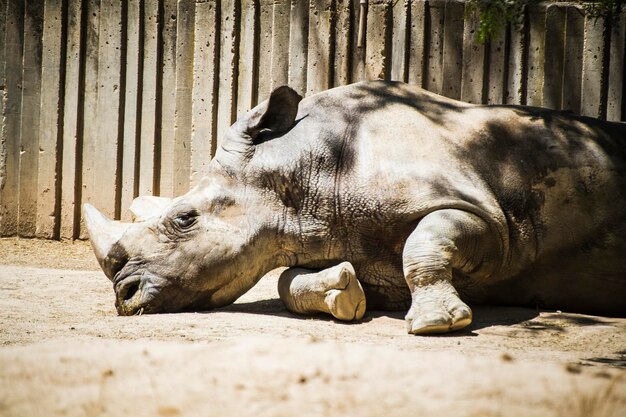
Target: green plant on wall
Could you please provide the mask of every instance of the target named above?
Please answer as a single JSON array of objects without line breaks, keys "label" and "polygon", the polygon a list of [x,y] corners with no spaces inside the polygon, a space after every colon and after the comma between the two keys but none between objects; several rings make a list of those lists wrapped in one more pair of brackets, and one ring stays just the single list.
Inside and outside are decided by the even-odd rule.
[{"label": "green plant on wall", "polygon": [[626,0],[599,0],[595,1],[579,1],[579,3],[582,3],[584,8],[588,14],[592,17],[599,18],[617,18],[621,12],[626,1]]},{"label": "green plant on wall", "polygon": [[[516,27],[520,27],[523,22],[525,7],[531,3],[539,3],[541,0],[468,0],[466,4],[466,17],[477,13],[479,22],[478,35],[478,41],[483,42],[496,38],[503,28],[510,24]],[[612,19],[617,18],[622,11],[624,4],[626,0],[597,0],[593,1],[573,1],[576,3],[581,3],[587,15],[596,18],[607,18]]]},{"label": "green plant on wall", "polygon": [[510,23],[516,27],[521,26],[524,16],[524,9],[529,0],[468,0],[465,8],[466,17],[474,14],[478,14],[478,39],[481,43],[497,37],[503,27]]}]

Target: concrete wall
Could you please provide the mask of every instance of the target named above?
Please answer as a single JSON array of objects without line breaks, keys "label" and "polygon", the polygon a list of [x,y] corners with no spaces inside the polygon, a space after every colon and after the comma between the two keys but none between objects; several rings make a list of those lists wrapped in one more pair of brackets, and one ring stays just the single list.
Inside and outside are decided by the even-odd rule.
[{"label": "concrete wall", "polygon": [[142,193],[169,196],[182,194],[201,178],[220,138],[236,117],[266,98],[274,87],[287,83],[306,95],[363,79],[383,78],[406,81],[450,97],[476,103],[514,103],[544,106],[614,120],[625,120],[624,85],[625,18],[614,24],[587,18],[579,7],[563,3],[539,4],[527,10],[526,24],[519,30],[504,28],[499,38],[486,45],[476,43],[476,21],[464,18],[464,2],[451,0],[369,0],[363,48],[357,48],[360,0],[0,0],[0,126],[0,235],[51,238],[76,238],[85,236],[80,217],[81,204],[89,201],[114,218],[129,219],[127,208],[134,197]]}]

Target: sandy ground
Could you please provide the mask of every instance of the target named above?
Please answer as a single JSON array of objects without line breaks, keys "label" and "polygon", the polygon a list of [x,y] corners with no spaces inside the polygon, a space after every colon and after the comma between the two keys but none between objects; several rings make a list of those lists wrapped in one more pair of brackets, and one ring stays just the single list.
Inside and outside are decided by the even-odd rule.
[{"label": "sandy ground", "polygon": [[99,271],[88,244],[9,239],[0,239],[0,416],[344,416],[626,416],[626,320],[519,308],[474,306],[475,321],[467,331],[438,337],[416,337],[405,334],[403,314],[369,311],[361,323],[344,324],[325,317],[299,317],[286,312],[276,292],[277,273],[270,274],[234,305],[212,312],[126,317],[116,316],[110,281]]}]

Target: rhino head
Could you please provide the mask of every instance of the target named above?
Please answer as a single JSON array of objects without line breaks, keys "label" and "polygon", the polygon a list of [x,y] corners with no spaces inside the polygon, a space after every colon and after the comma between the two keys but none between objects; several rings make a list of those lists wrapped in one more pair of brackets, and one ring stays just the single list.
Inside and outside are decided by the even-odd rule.
[{"label": "rhino head", "polygon": [[284,135],[294,125],[301,97],[289,87],[280,87],[272,92],[270,99],[260,104],[231,126],[209,167],[208,175],[194,188],[186,194],[173,200],[157,197],[140,197],[134,201],[131,210],[135,215],[135,223],[126,223],[110,220],[88,203],[84,205],[85,224],[96,256],[106,276],[113,282],[118,314],[126,315],[209,309],[230,304],[254,285],[263,274],[282,264],[280,254],[284,247],[276,227],[276,218],[280,211],[276,199],[269,198],[264,190],[250,186],[244,174],[258,143],[269,138]]}]

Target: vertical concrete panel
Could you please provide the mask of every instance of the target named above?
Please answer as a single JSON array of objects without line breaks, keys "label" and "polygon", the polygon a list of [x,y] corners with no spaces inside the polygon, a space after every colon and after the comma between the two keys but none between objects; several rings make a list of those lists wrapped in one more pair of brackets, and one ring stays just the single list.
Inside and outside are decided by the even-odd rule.
[{"label": "vertical concrete panel", "polygon": [[[443,56],[443,69],[442,94],[453,99],[461,99],[461,91],[462,79],[466,69],[463,65],[464,57],[464,51],[468,51],[472,47],[467,43],[473,41],[468,37],[464,42],[464,7],[463,3],[455,1],[448,1],[445,6],[444,17]],[[475,65],[472,61],[470,64]]]},{"label": "vertical concrete panel", "polygon": [[391,79],[404,82],[408,81],[407,72],[408,74],[407,55],[408,26],[408,12],[409,0],[398,0],[393,4],[392,13],[393,24],[392,35],[391,68]]},{"label": "vertical concrete panel", "polygon": [[258,0],[241,0],[240,35],[238,74],[237,103],[237,118],[242,116],[253,107],[253,103],[256,103],[257,84],[257,72],[258,58],[256,54],[258,47],[257,42],[258,38],[257,27],[257,22]]},{"label": "vertical concrete panel", "polygon": [[581,114],[594,117],[603,117],[602,110],[602,90],[604,62],[604,39],[603,35],[605,22],[601,17],[597,19],[590,16],[586,16],[584,22],[584,44],[582,68],[581,107]]},{"label": "vertical concrete panel", "polygon": [[81,50],[84,46],[81,41],[81,30],[83,15],[83,6],[81,1],[69,1],[68,8],[64,94],[62,171],[60,227],[60,237],[66,239],[78,238],[80,213],[80,168],[81,164],[83,115],[82,98],[84,91],[84,79],[81,73],[81,64],[83,57]]},{"label": "vertical concrete panel", "polygon": [[161,115],[160,120],[161,142],[159,196],[174,197],[174,173],[177,162],[175,158],[175,129],[176,107],[175,93],[176,89],[176,74],[177,0],[163,0],[163,25],[161,30],[162,44],[162,51],[161,68],[162,76],[160,96],[164,98],[161,101]]},{"label": "vertical concrete panel", "polygon": [[563,72],[565,36],[566,9],[561,5],[553,4],[547,6],[546,15],[545,54],[546,58],[544,64],[544,81],[542,106],[553,109],[560,109],[563,90]]},{"label": "vertical concrete panel", "polygon": [[3,203],[4,185],[6,181],[7,157],[7,147],[5,111],[5,101],[7,100],[6,71],[6,64],[7,60],[5,38],[6,40],[7,18],[7,0],[0,0],[0,84],[3,86],[0,90],[0,236],[3,236]]},{"label": "vertical concrete panel", "polygon": [[463,23],[463,2],[451,0],[369,0],[365,47],[357,48],[359,0],[150,0],[125,2],[121,0],[0,0],[0,115],[0,236],[11,235],[72,238],[86,235],[79,225],[81,201],[92,202],[109,215],[130,219],[127,208],[136,194],[180,195],[204,175],[218,140],[234,118],[266,98],[273,87],[288,82],[301,93],[311,93],[366,78],[389,78],[404,80],[470,102],[539,104],[619,121],[624,115],[624,71],[626,43],[624,17],[611,26],[610,44],[606,46],[604,22],[584,17],[580,6],[549,3],[530,6],[525,28],[519,33],[513,30],[483,47],[470,41],[476,34],[475,26]]},{"label": "vertical concrete panel", "polygon": [[270,86],[271,90],[288,83],[289,47],[290,25],[290,11],[291,7],[290,0],[275,0],[273,5],[272,42],[272,49],[270,75],[271,79]]},{"label": "vertical concrete panel", "polygon": [[216,140],[216,115],[217,85],[215,63],[218,51],[216,47],[216,23],[216,8],[214,2],[196,2],[195,17],[194,46],[194,79],[192,95],[192,120],[191,143],[191,169],[190,186],[196,185],[207,172],[210,159],[215,152]]},{"label": "vertical concrete panel", "polygon": [[426,34],[428,41],[425,47],[425,53],[427,61],[424,87],[430,91],[438,94],[442,94],[443,74],[443,42],[444,28],[445,0],[433,0],[428,3],[426,10],[427,30]]},{"label": "vertical concrete panel", "polygon": [[[352,56],[351,65],[351,82],[356,82],[364,80],[366,78],[365,74],[366,44],[368,39],[363,39],[363,46],[359,48],[358,45],[359,41],[358,37],[359,23],[361,18],[362,12],[360,5],[360,0],[351,0],[351,4],[353,12],[351,17],[352,37],[351,43],[352,47],[351,56]],[[367,12],[363,16],[366,21]]]},{"label": "vertical concrete panel", "polygon": [[570,5],[566,8],[566,25],[565,44],[564,67],[565,71],[563,77],[562,109],[571,111],[580,115],[581,106],[582,62],[584,39],[584,18],[582,8]]},{"label": "vertical concrete panel", "polygon": [[[6,71],[6,53],[5,46],[6,24],[7,0],[0,0],[0,81],[3,83],[0,85],[4,86]],[[0,91],[0,98],[4,98],[4,91],[7,89],[4,87]],[[4,109],[4,105],[3,100],[0,99],[0,110],[2,110]],[[0,111],[0,116],[1,118],[2,112]],[[0,125],[0,130],[3,125],[4,124]]]},{"label": "vertical concrete panel", "polygon": [[624,89],[624,72],[626,40],[626,19],[622,13],[617,20],[612,25],[609,55],[608,87],[607,108],[607,120],[614,120],[612,121],[624,120],[625,115],[624,112],[624,99],[623,95]]},{"label": "vertical concrete panel", "polygon": [[127,3],[126,30],[126,67],[122,69],[125,73],[124,110],[123,142],[121,196],[120,216],[123,221],[132,221],[132,214],[129,209],[133,199],[137,196],[139,175],[138,152],[140,144],[141,113],[139,114],[141,102],[141,94],[140,77],[142,73],[141,63],[142,51],[141,27],[142,23],[141,6],[139,1],[132,1]]},{"label": "vertical concrete panel", "polygon": [[160,125],[157,113],[160,110],[157,105],[159,81],[159,0],[144,0],[143,29],[143,52],[142,75],[141,121],[139,182],[138,191],[139,195],[155,195],[157,183],[154,175],[158,173],[157,158],[160,136]]},{"label": "vertical concrete panel", "polygon": [[528,60],[527,65],[528,70],[527,77],[527,91],[526,104],[533,106],[541,106],[543,97],[544,72],[545,52],[545,4],[538,4],[528,6],[528,23],[529,27],[528,34],[529,34],[527,55]]},{"label": "vertical concrete panel", "polygon": [[25,237],[34,237],[36,228],[37,196],[37,179],[39,151],[40,93],[41,85],[42,43],[44,3],[36,0],[25,0],[23,51],[22,97],[20,143],[18,223],[19,235]]},{"label": "vertical concrete panel", "polygon": [[300,94],[304,95],[306,93],[307,79],[307,62],[308,40],[309,16],[309,4],[308,0],[291,0],[290,17],[289,61],[289,72],[288,77],[289,85],[293,88]]},{"label": "vertical concrete panel", "polygon": [[219,86],[218,103],[217,126],[217,139],[218,145],[223,139],[224,135],[235,119],[236,114],[237,80],[239,19],[238,0],[221,0],[220,5],[219,72]]},{"label": "vertical concrete panel", "polygon": [[254,107],[257,103],[268,99],[271,89],[271,79],[267,75],[271,67],[272,35],[273,7],[272,2],[267,0],[259,0],[260,4],[259,9],[259,32],[258,67],[258,78],[256,100],[253,104]]},{"label": "vertical concrete panel", "polygon": [[333,64],[331,61],[331,45],[334,41],[332,33],[332,15],[333,13],[331,0],[311,0],[309,15],[309,28],[307,70],[307,96],[324,90],[330,88],[332,78],[331,73]]},{"label": "vertical concrete panel", "polygon": [[5,93],[6,99],[4,106],[2,136],[2,177],[0,183],[0,236],[10,236],[18,234],[19,169],[20,148],[18,139],[20,136],[22,96],[21,92],[22,76],[23,50],[24,6],[23,2],[9,1],[6,8],[6,23],[5,46],[6,59],[5,80]]},{"label": "vertical concrete panel", "polygon": [[487,104],[502,104],[504,100],[506,65],[506,28],[503,28],[488,42],[486,50],[488,63],[488,73],[485,81],[487,84],[486,88],[487,98]]},{"label": "vertical concrete panel", "polygon": [[194,76],[194,36],[195,2],[191,0],[178,0],[177,22],[176,71],[176,90],[175,94],[176,110],[174,155],[175,164],[174,169],[174,184],[173,195],[183,195],[189,188],[190,175],[192,114],[192,92]]},{"label": "vertical concrete panel", "polygon": [[60,173],[57,169],[61,156],[58,152],[63,114],[63,106],[61,93],[63,88],[61,70],[64,65],[62,44],[63,0],[51,0],[45,2],[45,23],[43,33],[43,44],[41,76],[41,102],[40,115],[38,179],[37,216],[36,237],[51,239],[58,237],[58,220],[57,202],[60,197],[59,192]]},{"label": "vertical concrete panel", "polygon": [[478,18],[474,17],[466,20],[464,29],[463,40],[463,59],[462,75],[461,100],[471,103],[478,104],[483,103],[483,83],[485,75],[485,45],[479,42],[477,38],[479,26]]},{"label": "vertical concrete panel", "polygon": [[120,0],[101,0],[100,11],[101,15],[99,41],[97,120],[98,132],[95,143],[95,167],[97,191],[92,202],[108,217],[119,217],[118,189],[120,176],[118,160],[119,155],[117,146],[121,146],[121,115],[120,100],[122,84],[121,71],[121,16],[122,6]]},{"label": "vertical concrete panel", "polygon": [[390,34],[392,29],[391,14],[391,3],[387,0],[370,0],[368,8],[367,25],[366,34],[367,38],[366,47],[366,60],[365,75],[367,79],[390,79],[391,67],[391,51]]},{"label": "vertical concrete panel", "polygon": [[[5,43],[6,27],[7,0],[0,0],[0,84],[2,87],[0,90],[0,139],[2,136],[2,128],[4,125],[3,115],[5,94],[6,88],[5,82],[6,72],[6,47]],[[3,165],[0,164],[0,178],[2,178],[2,169]]]},{"label": "vertical concrete panel", "polygon": [[289,85],[300,94],[304,94],[306,90],[307,58],[309,38],[309,9],[307,1],[297,0],[291,0],[289,15],[289,63],[288,76]]},{"label": "vertical concrete panel", "polygon": [[525,100],[525,78],[524,58],[526,46],[525,37],[523,28],[516,28],[512,25],[509,29],[509,58],[506,85],[505,104],[522,104]]},{"label": "vertical concrete panel", "polygon": [[[85,61],[84,75],[85,79],[84,102],[84,121],[82,179],[82,202],[94,203],[94,196],[97,192],[95,162],[97,156],[95,152],[95,145],[99,132],[97,107],[98,93],[99,30],[100,26],[100,0],[88,0],[86,5],[87,9]],[[81,217],[80,238],[87,239],[88,235]]]},{"label": "vertical concrete panel", "polygon": [[333,86],[349,85],[351,78],[351,54],[352,48],[357,46],[351,44],[351,21],[352,17],[351,4],[351,0],[337,0],[336,4],[334,62],[335,66]]},{"label": "vertical concrete panel", "polygon": [[424,0],[409,0],[410,23],[408,65],[408,82],[421,87],[424,85],[425,45],[426,13]]}]

